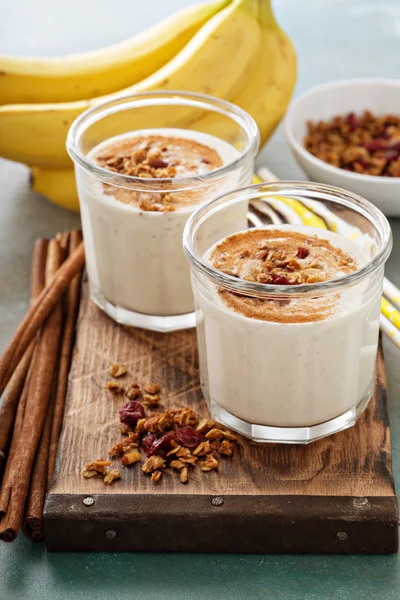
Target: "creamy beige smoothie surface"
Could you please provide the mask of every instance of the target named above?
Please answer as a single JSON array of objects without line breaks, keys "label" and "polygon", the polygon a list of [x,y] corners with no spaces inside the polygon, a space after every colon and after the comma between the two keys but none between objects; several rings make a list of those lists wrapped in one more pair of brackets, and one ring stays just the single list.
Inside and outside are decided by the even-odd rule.
[{"label": "creamy beige smoothie surface", "polygon": [[[214,267],[222,272],[246,281],[277,285],[298,285],[324,282],[355,271],[358,267],[355,259],[340,248],[332,246],[328,240],[294,231],[265,230],[254,229],[237,233],[226,238],[215,247],[210,255],[210,260]],[[279,322],[307,322],[321,320],[331,315],[336,303],[334,298],[328,297],[315,298],[311,303],[309,298],[303,298],[268,300],[243,296],[220,288],[219,293],[225,305],[233,310],[251,318]]]},{"label": "creamy beige smoothie surface", "polygon": [[[102,167],[114,172],[125,175],[150,179],[171,179],[181,177],[190,177],[203,174],[221,167],[223,162],[218,152],[214,149],[192,139],[152,134],[139,136],[123,137],[102,145],[101,149],[91,157]],[[137,207],[146,211],[169,212],[186,205],[190,205],[199,201],[199,191],[187,191],[180,193],[168,194],[169,183],[165,182],[166,191],[147,193],[108,186],[104,186],[106,192],[120,201]]]}]

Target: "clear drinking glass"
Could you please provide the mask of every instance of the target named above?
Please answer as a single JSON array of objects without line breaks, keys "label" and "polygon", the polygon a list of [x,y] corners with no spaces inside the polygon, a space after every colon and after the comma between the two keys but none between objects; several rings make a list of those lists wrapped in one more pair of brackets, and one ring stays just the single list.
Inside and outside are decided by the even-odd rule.
[{"label": "clear drinking glass", "polygon": [[[307,443],[354,425],[373,393],[384,266],[391,249],[391,229],[384,215],[371,203],[349,192],[329,186],[300,182],[280,182],[252,186],[223,195],[199,208],[189,219],[184,232],[184,249],[191,268],[193,290],[195,298],[201,383],[212,417],[255,441],[294,443]],[[359,269],[351,273],[325,282],[299,285],[274,285],[245,281],[215,269],[207,257],[211,248],[224,237],[236,232],[229,217],[243,204],[247,210],[250,203],[252,213],[255,206],[262,213],[275,214],[281,221],[295,223],[291,225],[268,224],[261,227],[292,229],[329,239],[337,234],[331,243],[356,257]],[[278,311],[275,321],[256,318],[253,313],[247,315],[235,301],[243,297],[252,298],[253,305]],[[323,306],[333,306],[333,310],[320,317],[313,317]],[[284,315],[289,305],[292,318],[287,320]],[[223,300],[223,293],[230,294],[231,304]],[[221,223],[226,225],[221,236]],[[317,229],[325,223],[326,230]],[[309,209],[319,216],[316,220]],[[278,212],[270,213],[273,206]]]},{"label": "clear drinking glass", "polygon": [[[83,113],[74,123],[69,132],[67,143],[68,151],[74,162],[80,203],[91,299],[111,317],[120,323],[160,331],[169,331],[195,326],[193,297],[190,284],[189,270],[182,248],[182,235],[187,219],[197,206],[222,193],[251,182],[254,157],[258,149],[259,137],[257,126],[248,114],[228,102],[204,95],[181,92],[150,92],[124,97],[99,105]],[[117,136],[140,132],[167,135],[178,130],[177,135],[190,138],[215,147],[223,157],[224,166],[200,175],[163,179],[136,177],[114,172],[101,167],[88,157],[93,148]],[[172,212],[154,212],[120,201],[121,194],[138,194],[141,199],[156,199],[167,192],[171,199],[179,196],[182,207]],[[234,216],[238,225],[245,222],[245,211]]]}]

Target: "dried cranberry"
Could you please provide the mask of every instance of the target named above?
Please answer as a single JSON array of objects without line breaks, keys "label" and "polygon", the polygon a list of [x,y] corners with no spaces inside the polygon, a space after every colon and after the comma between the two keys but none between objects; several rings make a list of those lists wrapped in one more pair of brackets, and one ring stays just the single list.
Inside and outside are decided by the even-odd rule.
[{"label": "dried cranberry", "polygon": [[309,254],[309,250],[306,248],[302,247],[298,247],[297,252],[297,257],[301,259],[303,259],[307,258]]},{"label": "dried cranberry", "polygon": [[201,433],[196,431],[192,426],[188,425],[181,428],[176,429],[175,433],[175,437],[178,442],[190,450],[194,450],[205,438]]},{"label": "dried cranberry", "polygon": [[154,443],[157,439],[157,436],[153,433],[148,432],[143,438],[142,441],[143,450],[144,449],[147,456],[151,456],[151,450]]},{"label": "dried cranberry", "polygon": [[398,141],[397,141],[390,143],[390,149],[400,150],[400,140]]},{"label": "dried cranberry", "polygon": [[363,159],[358,159],[358,161],[357,161],[360,166],[366,169],[367,168],[369,167],[369,162]]},{"label": "dried cranberry", "polygon": [[135,401],[131,401],[121,408],[119,412],[120,416],[120,422],[125,424],[132,429],[135,428],[138,420],[144,417],[145,413],[143,405],[140,403]]},{"label": "dried cranberry", "polygon": [[165,168],[168,166],[168,163],[159,158],[155,157],[151,158],[150,158],[148,162],[151,167],[156,169]]},{"label": "dried cranberry", "polygon": [[372,141],[368,141],[364,143],[364,148],[368,150],[370,152],[374,152],[378,150],[385,149],[389,147],[389,145],[387,141],[383,139],[379,138],[376,138],[378,139]]},{"label": "dried cranberry", "polygon": [[379,156],[383,158],[389,162],[393,162],[399,158],[400,150],[398,150],[394,148],[389,148],[387,149],[382,151]]},{"label": "dried cranberry", "polygon": [[282,285],[290,285],[290,283],[287,278],[283,275],[272,275],[273,279],[273,284]]},{"label": "dried cranberry", "polygon": [[359,127],[360,124],[358,119],[355,114],[355,113],[352,112],[348,114],[346,121],[348,125],[349,125],[351,129],[355,129],[355,128]]},{"label": "dried cranberry", "polygon": [[210,164],[210,160],[209,160],[205,158],[204,158],[200,161],[205,164]]},{"label": "dried cranberry", "polygon": [[175,436],[175,433],[171,431],[164,434],[159,438],[153,441],[152,445],[151,446],[148,450],[146,448],[146,452],[147,456],[151,456],[155,454],[160,450],[168,446]]}]

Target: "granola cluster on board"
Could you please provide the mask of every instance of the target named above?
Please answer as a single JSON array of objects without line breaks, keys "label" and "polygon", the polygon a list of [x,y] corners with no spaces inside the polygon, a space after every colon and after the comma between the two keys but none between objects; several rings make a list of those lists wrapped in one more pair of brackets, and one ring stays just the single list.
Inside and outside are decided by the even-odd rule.
[{"label": "granola cluster on board", "polygon": [[[113,394],[125,394],[129,400],[119,411],[121,433],[127,437],[117,442],[107,451],[111,459],[119,459],[124,467],[140,462],[143,473],[149,475],[154,483],[158,483],[165,472],[177,474],[182,484],[189,482],[191,472],[198,466],[203,473],[218,469],[222,457],[231,457],[238,441],[237,436],[220,424],[210,419],[200,419],[194,410],[188,407],[178,408],[161,412],[152,412],[146,417],[144,404],[151,408],[159,406],[161,398],[161,387],[151,381],[141,387],[136,381],[126,387],[116,381],[109,381],[104,387]],[[101,458],[87,464],[81,473],[86,479],[100,474],[108,485],[120,477],[120,471],[115,468],[107,471],[112,461]],[[127,373],[127,367],[113,364],[110,368],[110,374],[117,378]]]}]

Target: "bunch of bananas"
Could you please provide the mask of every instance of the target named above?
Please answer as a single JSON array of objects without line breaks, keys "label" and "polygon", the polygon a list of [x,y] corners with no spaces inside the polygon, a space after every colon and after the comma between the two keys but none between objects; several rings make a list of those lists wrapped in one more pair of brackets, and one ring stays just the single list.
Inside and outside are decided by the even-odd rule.
[{"label": "bunch of bananas", "polygon": [[[27,164],[31,168],[33,189],[64,207],[77,210],[78,204],[73,168],[65,146],[68,129],[76,117],[88,108],[104,101],[135,92],[157,90],[184,90],[209,94],[230,100],[251,114],[259,126],[262,143],[267,140],[284,114],[296,81],[296,56],[291,42],[275,21],[270,0],[215,0],[209,3],[191,6],[166,19],[161,23],[126,41],[98,51],[56,59],[34,59],[0,56],[0,156]],[[216,117],[209,131],[218,136],[227,124]]]}]

